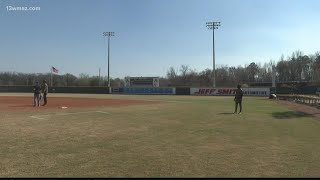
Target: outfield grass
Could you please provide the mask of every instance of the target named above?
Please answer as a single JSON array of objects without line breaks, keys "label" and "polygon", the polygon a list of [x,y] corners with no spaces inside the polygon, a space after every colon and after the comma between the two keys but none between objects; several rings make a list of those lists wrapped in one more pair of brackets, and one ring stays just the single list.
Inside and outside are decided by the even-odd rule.
[{"label": "outfield grass", "polygon": [[[320,177],[320,122],[311,116],[298,114],[276,104],[266,98],[245,97],[243,104],[243,114],[237,115],[231,114],[234,110],[233,97],[162,96],[94,95],[85,95],[86,97],[156,100],[163,101],[159,104],[130,106],[120,108],[108,107],[96,109],[104,113],[93,112],[77,114],[81,110],[75,111],[63,110],[65,112],[75,112],[67,115],[58,115],[62,110],[39,113],[0,113],[0,177]],[[30,118],[32,115],[42,117],[43,119]],[[50,95],[68,97],[71,95]],[[80,98],[84,95],[73,95]]]}]

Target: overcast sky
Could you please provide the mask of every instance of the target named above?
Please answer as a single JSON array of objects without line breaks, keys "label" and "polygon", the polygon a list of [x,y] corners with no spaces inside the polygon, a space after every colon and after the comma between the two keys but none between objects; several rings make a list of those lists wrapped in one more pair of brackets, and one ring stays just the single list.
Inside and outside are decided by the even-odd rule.
[{"label": "overcast sky", "polygon": [[[108,31],[115,31],[115,36],[111,38],[110,55],[110,77],[139,76],[165,76],[166,72],[170,66],[177,68],[184,64],[200,71],[212,67],[212,30],[208,30],[205,25],[207,21],[221,21],[221,26],[215,32],[216,64],[221,65],[235,66],[248,64],[253,61],[262,63],[272,60],[278,61],[282,53],[286,57],[296,50],[300,50],[308,55],[320,50],[320,17],[320,0],[66,0],[62,1],[50,0],[0,0],[0,71],[32,72],[41,73],[50,72],[51,65],[58,69],[60,74],[70,73],[77,75],[84,73],[91,75],[97,75],[100,67],[102,75],[107,75],[107,41],[101,32]],[[12,6],[40,7],[40,11],[13,11]]]}]

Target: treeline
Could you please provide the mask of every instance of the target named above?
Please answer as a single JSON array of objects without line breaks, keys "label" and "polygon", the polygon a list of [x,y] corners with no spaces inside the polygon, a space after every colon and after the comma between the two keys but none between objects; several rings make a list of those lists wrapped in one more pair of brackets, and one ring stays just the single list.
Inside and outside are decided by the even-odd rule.
[{"label": "treeline", "polygon": [[[280,59],[277,63],[271,60],[267,63],[262,64],[253,62],[248,65],[235,67],[229,67],[226,65],[216,68],[216,86],[233,87],[237,84],[252,84],[272,82],[273,67],[275,71],[275,79],[277,83],[296,82],[307,82],[311,85],[320,85],[320,51],[312,55],[305,55],[300,51],[296,51],[286,58],[282,55]],[[162,82],[169,86],[212,86],[213,82],[213,71],[209,69],[199,72],[190,68],[188,65],[182,65],[178,70],[172,67],[168,70],[166,78],[162,79]]]},{"label": "treeline", "polygon": [[[68,73],[63,75],[53,74],[52,77],[52,86],[64,87],[69,86],[107,86],[108,84],[107,77],[91,76],[90,76],[86,74],[80,74],[79,77],[76,76]],[[0,75],[0,85],[25,85],[29,86],[30,85],[34,85],[36,81],[42,83],[43,79],[47,81],[48,85],[51,85],[51,74],[49,73],[44,74],[38,73],[25,73],[5,72],[1,72]],[[110,85],[113,86],[124,86],[124,81],[119,78],[115,78],[115,79],[110,78]]]},{"label": "treeline", "polygon": [[[292,81],[307,82],[320,85],[320,51],[312,55],[305,55],[300,51],[295,51],[292,55],[285,58],[283,55],[277,63],[271,60],[267,63],[262,64],[253,62],[248,65],[240,66],[236,67],[224,65],[216,68],[216,86],[233,87],[237,84],[247,84],[259,82],[272,82],[272,68],[276,70],[275,78],[277,83]],[[165,77],[160,77],[160,86],[165,87],[181,87],[179,86],[195,87],[212,86],[213,82],[212,69],[207,69],[199,72],[195,69],[191,69],[188,65],[183,65],[177,69],[170,67]],[[108,84],[107,77],[90,76],[85,74],[80,74],[78,77],[71,74],[58,75],[54,73],[53,78],[53,86],[107,86]],[[0,85],[33,85],[37,81],[47,80],[48,84],[50,85],[51,74],[30,74],[22,73],[2,72],[0,75]],[[112,87],[124,87],[124,79],[116,78],[111,78],[110,83]]]}]

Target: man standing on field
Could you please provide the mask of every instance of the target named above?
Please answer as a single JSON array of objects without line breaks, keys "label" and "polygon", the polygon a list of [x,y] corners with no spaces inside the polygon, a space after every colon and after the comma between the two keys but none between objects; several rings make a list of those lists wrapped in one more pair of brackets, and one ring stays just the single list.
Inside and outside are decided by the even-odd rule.
[{"label": "man standing on field", "polygon": [[41,88],[38,82],[36,82],[36,85],[34,87],[34,105],[32,106],[36,107],[36,106],[40,107],[40,102]]},{"label": "man standing on field", "polygon": [[234,114],[238,113],[237,112],[237,108],[239,103],[240,108],[239,115],[242,111],[242,102],[243,90],[241,89],[241,85],[238,85],[237,88],[234,100],[235,102],[235,110]]},{"label": "man standing on field", "polygon": [[47,103],[47,98],[48,90],[48,86],[46,82],[46,80],[43,80],[42,86],[41,89],[43,94],[44,102],[43,106],[45,106]]}]

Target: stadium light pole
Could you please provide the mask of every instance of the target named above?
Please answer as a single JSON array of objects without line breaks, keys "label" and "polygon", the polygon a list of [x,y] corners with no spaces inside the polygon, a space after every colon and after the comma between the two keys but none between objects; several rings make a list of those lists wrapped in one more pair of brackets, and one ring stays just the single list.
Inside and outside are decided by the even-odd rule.
[{"label": "stadium light pole", "polygon": [[215,72],[215,54],[214,39],[214,29],[218,29],[218,27],[222,25],[219,24],[222,22],[206,22],[206,26],[207,28],[212,30],[213,32],[213,85],[214,89],[216,86],[216,82],[215,77],[216,79]]},{"label": "stadium light pole", "polygon": [[103,32],[103,36],[108,36],[108,87],[110,92],[110,78],[109,74],[110,66],[110,36],[114,36],[114,32]]}]

